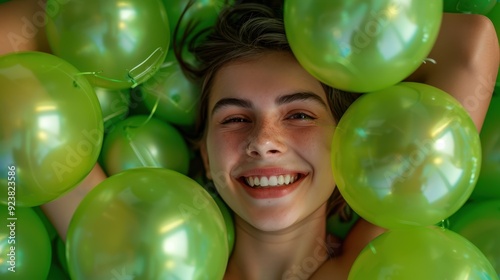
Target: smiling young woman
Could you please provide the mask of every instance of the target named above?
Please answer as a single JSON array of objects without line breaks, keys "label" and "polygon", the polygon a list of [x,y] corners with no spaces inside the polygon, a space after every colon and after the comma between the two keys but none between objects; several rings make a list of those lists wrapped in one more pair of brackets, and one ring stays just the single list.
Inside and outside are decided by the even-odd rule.
[{"label": "smiling young woman", "polygon": [[[225,10],[205,41],[192,50],[201,64],[196,67],[183,63],[186,72],[203,86],[199,126],[200,146],[208,179],[212,180],[219,194],[235,213],[236,243],[226,271],[226,279],[346,279],[353,262],[364,247],[384,230],[361,219],[354,226],[342,244],[342,250],[331,256],[325,226],[327,216],[333,212],[342,212],[345,205],[338,193],[331,171],[330,146],[336,125],[345,111],[358,95],[330,88],[313,77],[297,62],[287,42],[280,12],[261,5],[241,4]],[[429,56],[440,62],[436,65],[424,65],[412,74],[408,81],[427,83],[446,91],[458,99],[468,110],[478,129],[481,127],[493,88],[499,61],[496,35],[490,22],[485,17],[470,15],[445,15],[438,40]],[[476,40],[464,42],[462,34],[455,30],[458,26]],[[472,99],[478,100],[473,107],[466,103]],[[458,45],[452,51],[450,45]]]},{"label": "smiling young woman", "polygon": [[[332,253],[326,229],[326,219],[330,213],[341,212],[345,204],[336,188],[331,170],[330,147],[336,125],[345,111],[358,95],[333,89],[321,83],[304,70],[294,57],[285,36],[282,14],[264,5],[248,4],[237,4],[225,10],[207,38],[193,51],[200,64],[195,67],[183,62],[184,70],[203,87],[198,130],[200,150],[208,178],[212,179],[219,194],[235,213],[236,243],[227,267],[225,279],[346,279],[353,262],[363,248],[384,230],[361,219],[355,224],[343,242],[341,250]],[[438,64],[425,64],[407,79],[432,85],[447,92],[459,100],[469,112],[477,127],[481,128],[490,99],[499,65],[498,43],[493,25],[483,16],[446,14],[443,18],[440,34],[430,55]],[[97,164],[94,169],[82,183],[70,193],[42,207],[64,240],[74,210],[85,195],[106,177]],[[16,19],[33,16],[36,3],[15,6],[15,1],[0,6],[0,14],[6,15],[13,11],[17,13],[16,18],[0,16],[0,25],[14,32],[22,32],[23,22]],[[45,41],[37,36],[29,39],[24,49],[46,50]],[[2,45],[2,53],[17,51],[12,45]]]}]

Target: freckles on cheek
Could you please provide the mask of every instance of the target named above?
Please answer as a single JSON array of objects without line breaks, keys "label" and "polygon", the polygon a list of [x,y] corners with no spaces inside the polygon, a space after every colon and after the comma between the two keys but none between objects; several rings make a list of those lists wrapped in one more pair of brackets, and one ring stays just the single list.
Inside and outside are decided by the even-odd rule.
[{"label": "freckles on cheek", "polygon": [[331,131],[326,130],[321,132],[315,131],[302,131],[293,136],[290,137],[290,139],[294,140],[295,144],[305,148],[306,149],[313,150],[330,151],[331,149],[333,137],[333,129],[329,130]]},{"label": "freckles on cheek", "polygon": [[207,148],[209,157],[210,165],[212,169],[216,169],[220,171],[224,166],[229,164],[233,158],[237,155],[237,147],[241,142],[236,141],[233,137],[229,137],[226,135],[220,133],[216,134],[209,135],[209,138],[207,142]]}]

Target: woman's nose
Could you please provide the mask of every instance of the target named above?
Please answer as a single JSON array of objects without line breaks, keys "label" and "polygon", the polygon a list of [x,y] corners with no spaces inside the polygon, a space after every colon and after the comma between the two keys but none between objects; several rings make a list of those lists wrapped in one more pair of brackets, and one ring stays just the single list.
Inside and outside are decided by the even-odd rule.
[{"label": "woman's nose", "polygon": [[247,155],[253,157],[270,157],[279,155],[285,152],[287,148],[284,141],[283,136],[284,136],[278,125],[268,122],[264,122],[254,127],[252,133],[248,139],[246,150]]}]

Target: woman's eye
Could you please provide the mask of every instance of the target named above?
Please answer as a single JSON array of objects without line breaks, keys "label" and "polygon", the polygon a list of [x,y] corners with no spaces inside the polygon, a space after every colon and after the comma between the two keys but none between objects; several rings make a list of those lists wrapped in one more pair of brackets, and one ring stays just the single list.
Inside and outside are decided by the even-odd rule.
[{"label": "woman's eye", "polygon": [[305,113],[299,112],[301,113],[295,113],[289,116],[288,118],[291,119],[308,120],[312,120],[316,119],[316,118],[309,115]]},{"label": "woman's eye", "polygon": [[221,124],[238,123],[248,122],[250,121],[246,119],[241,117],[234,117],[232,118],[224,119],[221,123]]}]

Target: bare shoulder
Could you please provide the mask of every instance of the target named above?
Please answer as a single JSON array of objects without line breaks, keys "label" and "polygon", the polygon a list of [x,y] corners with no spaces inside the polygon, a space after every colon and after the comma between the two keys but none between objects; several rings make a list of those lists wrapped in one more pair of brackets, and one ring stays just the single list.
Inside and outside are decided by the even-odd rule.
[{"label": "bare shoulder", "polygon": [[315,279],[320,280],[327,279],[331,280],[336,279],[343,280],[347,279],[351,268],[354,262],[362,250],[375,238],[387,230],[370,223],[363,219],[359,219],[348,234],[342,245],[342,249],[340,255],[325,262],[315,273],[311,279]]}]

